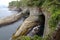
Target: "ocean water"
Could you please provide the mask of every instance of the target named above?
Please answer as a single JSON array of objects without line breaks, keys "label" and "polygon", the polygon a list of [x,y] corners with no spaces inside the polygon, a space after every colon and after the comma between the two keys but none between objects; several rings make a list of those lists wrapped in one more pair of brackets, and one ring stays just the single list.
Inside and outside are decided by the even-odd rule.
[{"label": "ocean water", "polygon": [[[20,19],[22,20],[19,20],[16,22],[12,24],[3,26],[1,27],[0,25],[0,40],[9,40],[12,35],[16,30],[23,22],[24,18]],[[9,9],[7,8],[0,8],[0,19],[3,18],[7,17],[8,16],[12,15],[17,12],[9,11]]]}]

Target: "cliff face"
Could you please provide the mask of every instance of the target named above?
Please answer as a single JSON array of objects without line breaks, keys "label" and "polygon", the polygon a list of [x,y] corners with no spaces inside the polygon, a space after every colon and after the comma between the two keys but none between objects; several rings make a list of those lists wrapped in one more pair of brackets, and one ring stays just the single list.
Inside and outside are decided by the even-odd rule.
[{"label": "cliff face", "polygon": [[[40,15],[44,15],[45,16],[45,20],[44,21],[45,24],[44,24],[44,33],[43,33],[43,38],[47,36],[50,36],[50,37],[47,37],[49,40],[59,40],[59,37],[60,35],[59,34],[60,33],[60,29],[59,28],[57,28],[57,31],[55,31],[56,29],[54,26],[53,29],[52,28],[50,28],[49,21],[51,19],[51,15],[52,15],[51,13],[45,10],[42,10],[42,12],[39,10],[39,8],[35,8],[34,6],[33,8],[29,8],[29,12],[30,12],[30,14],[29,17],[27,19],[26,18],[22,25],[20,26],[20,28],[16,31],[16,33],[12,36],[12,40],[14,40],[20,37],[20,36],[26,35],[27,32],[30,31],[28,29],[32,28],[32,27],[34,28],[36,26],[41,24],[41,18],[40,18],[41,16]],[[59,23],[58,23],[59,21],[58,20],[56,25],[59,25]],[[58,18],[60,17],[60,15],[58,14],[59,17]],[[56,15],[54,15],[54,18],[55,16],[57,17]],[[55,20],[55,19],[52,19]],[[56,35],[54,36],[54,35]],[[53,37],[51,38],[51,37]],[[59,20],[59,19],[58,19]],[[57,27],[57,26],[56,26]],[[51,32],[52,31],[52,32]],[[51,33],[51,34],[50,33]],[[56,39],[55,39],[56,38]]]},{"label": "cliff face", "polygon": [[[17,32],[12,36],[12,38],[15,38],[15,37],[17,38],[23,35],[25,35],[29,28],[31,28],[31,27],[35,27],[36,25],[41,24],[41,21],[40,20],[42,19],[40,18],[41,16],[40,15],[44,15],[45,16],[45,20],[43,19],[45,24],[44,26],[44,33],[43,33],[43,37],[49,36],[49,40],[55,30],[58,24],[58,22],[60,21],[60,3],[59,3],[60,1],[59,0],[21,0],[22,4],[26,4],[24,6],[28,6],[29,9],[28,10],[30,11],[30,14],[29,17],[27,19],[25,19],[24,23],[20,26],[20,28],[17,30]],[[42,8],[39,10],[39,8]],[[58,32],[55,33],[58,34]],[[56,38],[58,35],[56,35]],[[58,40],[59,40],[59,37],[58,37]],[[38,7],[36,8],[36,7]],[[23,29],[23,28],[25,28]],[[53,38],[53,37],[51,39]],[[27,8],[27,7],[26,7]],[[30,8],[29,8],[30,7]],[[58,31],[58,30],[57,30]],[[51,35],[51,36],[50,35]],[[47,37],[48,38],[48,37]],[[57,40],[57,39],[56,40]]]},{"label": "cliff face", "polygon": [[39,15],[41,15],[40,11],[39,13],[39,8],[38,10],[35,6],[34,8],[28,9],[30,10],[30,14],[28,18],[26,19],[25,20],[18,30],[17,31],[13,37],[13,38],[19,36],[25,35],[29,28],[31,28],[38,25],[39,23]]},{"label": "cliff face", "polygon": [[49,22],[50,14],[48,12],[44,11],[43,10],[43,14],[45,15],[45,21],[44,32],[43,37],[44,37],[49,34],[50,29],[49,26]]}]

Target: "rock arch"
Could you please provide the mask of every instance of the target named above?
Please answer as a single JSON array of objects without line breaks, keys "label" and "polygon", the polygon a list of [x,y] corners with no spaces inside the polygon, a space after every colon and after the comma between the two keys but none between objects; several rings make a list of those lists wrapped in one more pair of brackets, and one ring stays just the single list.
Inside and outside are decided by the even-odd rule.
[{"label": "rock arch", "polygon": [[49,27],[49,22],[48,22],[51,15],[47,10],[46,12],[43,8],[42,10],[45,17],[45,23],[44,32],[43,37],[44,37],[48,35],[50,30]]},{"label": "rock arch", "polygon": [[[39,25],[41,21],[41,25],[43,32],[42,30],[40,35],[43,35],[44,27],[45,21],[45,17],[42,11],[40,11],[40,9],[36,7],[33,8],[31,8],[29,9],[30,13],[29,17],[26,19],[25,20],[18,30],[16,32],[12,37],[12,39],[17,38],[17,37],[25,35],[25,34],[28,30],[30,28],[38,25],[38,23]],[[40,19],[40,17],[41,17],[41,18]],[[24,32],[24,30],[25,30],[25,31]]]}]

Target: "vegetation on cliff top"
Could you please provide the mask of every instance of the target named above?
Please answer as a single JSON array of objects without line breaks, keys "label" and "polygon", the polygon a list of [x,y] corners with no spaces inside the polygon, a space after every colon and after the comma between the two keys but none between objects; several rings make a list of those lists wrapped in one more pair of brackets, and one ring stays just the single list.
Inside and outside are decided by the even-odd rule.
[{"label": "vegetation on cliff top", "polygon": [[9,7],[15,7],[19,8],[21,3],[19,2],[21,1],[13,1],[9,3]]}]

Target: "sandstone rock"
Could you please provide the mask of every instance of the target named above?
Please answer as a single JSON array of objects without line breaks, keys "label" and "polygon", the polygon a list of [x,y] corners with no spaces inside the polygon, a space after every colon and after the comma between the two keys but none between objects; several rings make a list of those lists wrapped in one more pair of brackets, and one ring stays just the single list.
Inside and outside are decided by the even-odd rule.
[{"label": "sandstone rock", "polygon": [[39,11],[39,8],[35,7],[33,8],[31,8],[29,9],[30,13],[29,17],[26,19],[25,20],[18,30],[17,31],[12,37],[12,39],[19,37],[17,36],[22,36],[26,34],[24,33],[27,33],[29,28],[31,28],[39,24],[40,23],[39,20],[40,19],[39,16],[43,14]]}]

